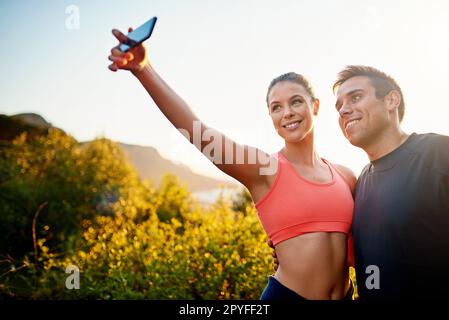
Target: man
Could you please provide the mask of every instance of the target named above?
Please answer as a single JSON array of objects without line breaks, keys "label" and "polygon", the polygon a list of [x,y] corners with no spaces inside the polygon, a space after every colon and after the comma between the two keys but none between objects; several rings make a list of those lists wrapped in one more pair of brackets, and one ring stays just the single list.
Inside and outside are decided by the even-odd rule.
[{"label": "man", "polygon": [[449,297],[449,137],[435,134],[407,134],[402,131],[400,124],[404,115],[404,100],[401,89],[394,79],[375,68],[363,66],[348,66],[339,73],[333,88],[336,93],[336,108],[340,115],[339,122],[342,132],[352,145],[362,148],[367,153],[370,163],[365,167],[360,175],[356,186],[353,225],[354,252],[356,276],[360,300],[421,299],[440,299]]}]

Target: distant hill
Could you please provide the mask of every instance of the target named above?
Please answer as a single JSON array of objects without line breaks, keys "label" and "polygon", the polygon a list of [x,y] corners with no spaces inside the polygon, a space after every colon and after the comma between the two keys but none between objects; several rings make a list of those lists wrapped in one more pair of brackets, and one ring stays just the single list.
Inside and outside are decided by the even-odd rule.
[{"label": "distant hill", "polygon": [[4,143],[12,140],[16,137],[21,133],[25,131],[32,136],[45,134],[52,125],[46,121],[39,115],[30,113],[24,114],[19,114],[11,116],[0,114],[0,142]]},{"label": "distant hill", "polygon": [[236,187],[237,183],[232,183],[208,177],[195,173],[187,166],[180,164],[176,164],[169,160],[162,157],[155,148],[143,146],[119,143],[121,147],[124,151],[139,173],[142,179],[149,179],[155,181],[160,181],[165,172],[169,172],[177,176],[182,181],[187,182],[188,188],[191,191],[204,191],[219,187],[220,185],[224,185],[226,187]]},{"label": "distant hill", "polygon": [[[130,161],[134,166],[142,179],[147,179],[159,184],[163,175],[167,172],[169,172],[177,176],[182,183],[185,182],[189,190],[193,192],[202,192],[216,189],[221,185],[230,188],[238,187],[239,184],[220,180],[194,173],[189,167],[181,164],[176,164],[169,160],[162,157],[156,149],[152,147],[126,144],[118,142]],[[5,143],[12,140],[23,131],[27,132],[31,135],[36,135],[45,134],[49,128],[54,128],[51,123],[47,122],[44,118],[37,114],[31,113],[26,113],[9,116],[0,114],[0,143]],[[87,144],[90,142],[82,142],[82,144]]]},{"label": "distant hill", "polygon": [[33,113],[21,113],[23,114],[19,114],[11,116],[11,119],[21,121],[32,126],[38,127],[43,129],[47,129],[53,127],[51,123],[47,122],[43,117],[37,114]]}]

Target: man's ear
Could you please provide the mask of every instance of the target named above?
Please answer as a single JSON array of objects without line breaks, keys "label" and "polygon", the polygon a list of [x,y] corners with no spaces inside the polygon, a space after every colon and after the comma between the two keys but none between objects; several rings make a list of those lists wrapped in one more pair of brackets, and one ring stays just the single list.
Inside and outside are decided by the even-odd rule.
[{"label": "man's ear", "polygon": [[318,114],[320,104],[320,102],[318,98],[316,98],[313,104],[313,113],[316,117]]},{"label": "man's ear", "polygon": [[386,102],[388,110],[391,111],[398,108],[401,103],[401,97],[400,93],[396,90],[391,90],[385,97],[384,101]]}]

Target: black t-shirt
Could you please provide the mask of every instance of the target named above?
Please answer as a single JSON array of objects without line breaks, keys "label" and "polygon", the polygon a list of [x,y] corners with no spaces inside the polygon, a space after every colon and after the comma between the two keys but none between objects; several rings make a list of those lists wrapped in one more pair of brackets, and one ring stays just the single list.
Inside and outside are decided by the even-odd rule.
[{"label": "black t-shirt", "polygon": [[358,180],[355,193],[355,210],[353,224],[355,266],[360,300],[377,299],[427,299],[449,297],[449,137],[435,134],[418,134],[414,133],[398,148],[385,156],[368,164],[363,170]]}]

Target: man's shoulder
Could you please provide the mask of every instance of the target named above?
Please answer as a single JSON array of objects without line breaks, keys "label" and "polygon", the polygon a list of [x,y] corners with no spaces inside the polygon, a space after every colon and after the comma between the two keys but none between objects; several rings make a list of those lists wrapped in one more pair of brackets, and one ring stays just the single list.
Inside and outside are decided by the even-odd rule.
[{"label": "man's shoulder", "polygon": [[368,173],[370,168],[372,165],[373,164],[369,163],[367,164],[366,164],[360,173],[358,179],[359,180]]},{"label": "man's shoulder", "polygon": [[415,134],[415,139],[417,143],[416,145],[418,148],[431,149],[445,150],[449,150],[449,136],[433,133],[425,133],[423,134]]},{"label": "man's shoulder", "polygon": [[449,174],[448,170],[449,166],[449,136],[433,133],[428,133],[424,134],[416,134],[416,143],[414,149],[418,153],[420,157],[428,167],[438,171],[444,174]]}]

